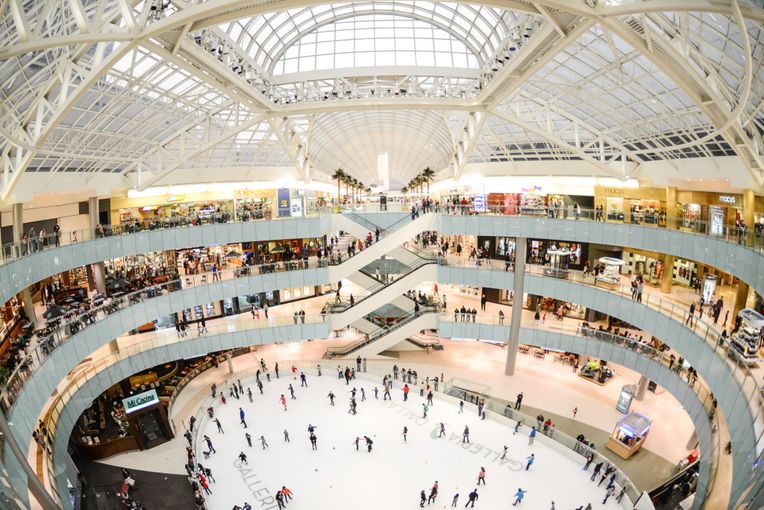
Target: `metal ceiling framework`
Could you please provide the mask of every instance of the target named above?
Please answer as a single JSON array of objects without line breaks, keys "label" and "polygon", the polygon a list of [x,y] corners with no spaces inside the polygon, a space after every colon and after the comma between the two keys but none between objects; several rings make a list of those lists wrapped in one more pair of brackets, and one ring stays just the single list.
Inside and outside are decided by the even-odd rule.
[{"label": "metal ceiling framework", "polygon": [[[446,173],[458,177],[468,162],[556,159],[584,159],[602,174],[625,178],[641,161],[737,154],[759,182],[763,184],[764,12],[754,1],[654,0],[639,1],[515,0],[442,4],[417,0],[406,2],[368,0],[354,3],[320,3],[298,0],[264,3],[250,0],[166,1],[156,0],[2,0],[0,6],[0,202],[8,199],[23,172],[107,172],[124,174],[126,186],[147,186],[180,169],[204,166],[290,165],[307,181],[315,168],[329,173],[335,163],[357,173],[370,172],[369,150],[381,148],[373,139],[387,136],[384,150],[401,152],[400,182],[420,165],[448,169]],[[275,64],[310,34],[342,20],[377,16],[422,20],[450,34],[472,52],[481,72],[481,88],[472,96],[398,94],[330,99],[301,97],[290,104],[273,101],[227,65],[228,60],[205,54],[193,36],[206,29],[221,35],[238,59],[250,61],[271,79]],[[371,69],[376,75],[329,79],[334,70],[323,71],[324,87],[392,76],[396,83],[417,83],[411,69]],[[336,137],[321,135],[321,126],[338,126],[343,119],[365,136],[353,155],[331,146],[353,138],[353,129],[335,129]],[[403,137],[388,136],[400,120],[407,129],[418,116],[432,131],[418,131],[419,148]],[[520,46],[512,43],[522,19],[538,25]],[[429,135],[438,143],[430,163],[416,160]],[[315,72],[295,73],[305,83],[323,79]],[[444,71],[443,76],[474,76],[475,70]],[[359,130],[359,119],[380,124]]]}]

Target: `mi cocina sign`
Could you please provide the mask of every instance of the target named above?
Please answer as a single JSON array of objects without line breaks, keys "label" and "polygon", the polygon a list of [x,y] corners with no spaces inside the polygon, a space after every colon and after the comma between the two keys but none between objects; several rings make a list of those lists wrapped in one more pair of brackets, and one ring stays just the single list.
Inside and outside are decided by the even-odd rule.
[{"label": "mi cocina sign", "polygon": [[130,413],[150,406],[158,402],[158,395],[154,389],[123,399],[122,402],[126,413]]}]

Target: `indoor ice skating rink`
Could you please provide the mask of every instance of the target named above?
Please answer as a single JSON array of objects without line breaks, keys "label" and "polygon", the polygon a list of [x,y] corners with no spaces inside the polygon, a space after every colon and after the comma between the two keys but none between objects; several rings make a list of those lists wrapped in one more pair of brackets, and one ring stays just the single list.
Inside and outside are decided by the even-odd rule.
[{"label": "indoor ice skating rink", "polygon": [[[426,419],[421,418],[424,399],[414,387],[404,403],[401,380],[394,381],[391,401],[383,401],[381,379],[362,373],[347,386],[333,370],[318,377],[315,368],[306,373],[309,388],[301,388],[299,378],[293,381],[288,366],[282,366],[279,380],[271,373],[271,383],[263,377],[264,395],[259,394],[253,378],[242,379],[243,386],[252,388],[254,403],[250,403],[245,394],[238,400],[228,397],[226,406],[215,400],[215,416],[219,418],[225,431],[222,435],[204,413],[195,455],[216,478],[206,502],[211,510],[228,510],[247,501],[254,510],[275,508],[274,492],[285,485],[296,495],[287,505],[288,509],[381,510],[419,508],[420,490],[428,492],[437,479],[440,488],[437,500],[430,508],[450,508],[454,493],[460,493],[458,508],[464,508],[468,493],[475,488],[480,467],[486,468],[486,486],[480,485],[475,509],[506,510],[514,500],[513,496],[519,487],[528,491],[519,508],[549,510],[554,500],[556,510],[572,510],[590,502],[593,508],[629,508],[627,497],[619,505],[612,496],[603,506],[606,482],[599,487],[589,480],[593,466],[585,474],[582,462],[575,461],[548,445],[551,440],[539,433],[533,446],[528,446],[528,427],[522,427],[516,436],[511,425],[478,418],[474,405],[465,405],[463,414],[458,414],[457,400],[437,394]],[[239,405],[244,409],[253,445],[247,448],[244,428],[239,422]],[[217,452],[204,461],[202,434],[209,435]],[[317,426],[318,450],[312,452],[307,429],[309,424]],[[358,415],[349,414],[350,389],[357,388]],[[469,425],[471,444],[462,444],[462,430]],[[363,435],[373,438],[373,453],[366,452]],[[525,459],[534,452],[536,462],[525,472]],[[240,465],[238,455],[242,450],[248,455],[248,465]],[[438,439],[439,422],[445,423],[447,435]],[[270,447],[263,452],[258,437],[264,435]],[[278,399],[283,392],[289,409],[285,412]],[[289,398],[288,383],[295,387],[296,401]],[[510,447],[506,460],[500,460],[503,445]],[[337,396],[332,407],[327,396],[330,390]],[[282,433],[287,428],[292,442],[286,444]],[[404,443],[401,431],[408,426],[408,441]],[[354,444],[356,436],[362,438],[358,452]],[[228,396],[229,385],[218,385]],[[379,389],[379,399],[374,399],[374,385]],[[365,388],[366,400],[361,401],[361,388]]]}]

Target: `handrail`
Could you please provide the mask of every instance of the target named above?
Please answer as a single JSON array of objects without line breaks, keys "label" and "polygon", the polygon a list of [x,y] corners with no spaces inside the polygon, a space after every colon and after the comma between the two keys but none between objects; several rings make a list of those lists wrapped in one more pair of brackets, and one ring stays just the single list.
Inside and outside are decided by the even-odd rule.
[{"label": "handrail", "polygon": [[[96,377],[103,369],[140,352],[178,343],[192,341],[192,338],[184,339],[168,335],[163,339],[151,339],[131,346],[116,353],[109,353],[85,369],[76,373],[68,385],[58,393],[47,414],[47,427],[51,436],[55,438],[58,420],[69,401],[86,382]],[[628,338],[584,328],[553,325],[545,327],[535,324],[527,329],[551,330],[577,336],[583,333],[584,339],[589,337],[637,352],[667,367],[669,358],[662,352]],[[709,391],[704,386],[701,378],[700,383],[690,386],[693,391],[710,414],[712,407],[712,398]],[[481,313],[477,324],[499,324],[500,318]],[[311,367],[326,364],[330,374],[335,362],[323,361],[311,362]],[[439,321],[454,322],[450,313],[436,315]],[[306,321],[310,323],[317,323],[323,320],[320,316],[307,316]],[[261,322],[247,323],[247,329],[262,327]],[[228,328],[224,326],[213,329],[210,334],[218,330],[222,333],[229,332]],[[681,376],[684,368],[674,366],[673,371]],[[288,325],[291,318],[287,318],[278,322]],[[201,406],[200,412],[207,407]],[[535,424],[535,417],[531,422]],[[50,463],[54,464],[51,457]]]},{"label": "handrail", "polygon": [[[204,219],[192,216],[167,218],[162,221],[154,220],[147,220],[129,225],[109,225],[94,229],[79,229],[71,231],[47,234],[46,236],[3,244],[0,248],[0,264],[26,256],[49,248],[107,237],[160,229],[195,226],[203,223]],[[650,226],[675,230],[717,238],[733,244],[742,245],[758,253],[764,253],[764,232],[756,232],[754,225],[743,228],[727,225],[721,225],[721,231],[713,232],[718,226],[705,221],[687,220],[683,218],[663,216],[659,214],[651,215],[652,221],[644,221],[645,216],[641,214],[632,218],[629,224]],[[435,213],[461,215],[487,215],[537,217],[586,221],[606,221],[610,223],[627,223],[623,220],[606,217],[607,213],[590,208],[579,208],[577,213],[572,207],[511,208],[506,206],[487,206],[478,211],[471,205],[466,206],[442,204],[435,204],[428,209]],[[226,213],[214,213],[207,223],[221,223],[259,221],[267,221],[259,218],[241,221]],[[317,217],[334,213],[332,208],[316,207],[304,211],[303,217]],[[358,223],[357,219],[361,218],[356,211],[343,213]],[[383,230],[389,231],[409,216],[405,217]],[[362,222],[378,227],[374,223],[364,218]],[[274,217],[271,221],[276,220],[280,221],[291,218]],[[366,204],[359,204],[358,208],[365,209]],[[406,212],[405,203],[401,212]]]},{"label": "handrail", "polygon": [[[715,353],[730,366],[730,370],[745,392],[750,387],[750,392],[746,398],[752,406],[752,413],[757,421],[764,419],[762,412],[761,391],[755,378],[746,365],[735,358],[735,351],[725,351],[718,341],[719,335],[712,326],[704,321],[700,321],[701,325],[700,335],[696,324],[692,331],[712,346]],[[79,331],[79,327],[67,330],[68,324],[54,332],[52,340],[46,340],[30,352],[27,357],[28,362],[16,368],[0,394],[2,404],[8,409],[12,406],[25,381],[59,345]],[[93,318],[104,317],[128,306],[153,297],[160,292],[164,293],[182,289],[181,282],[173,281],[150,288],[137,291],[79,316],[73,323],[84,322],[83,317],[90,317],[93,313]],[[687,314],[675,304],[646,294],[642,304],[668,315],[674,319],[686,320]],[[620,286],[615,289],[598,288],[621,295],[630,293],[630,289]],[[543,268],[527,265],[529,274],[543,274]],[[571,272],[572,279],[586,284],[586,279]],[[197,278],[206,280],[206,274],[183,278],[192,278],[192,286]],[[223,280],[226,274],[233,272],[235,278],[237,269],[219,272]],[[375,339],[387,333],[378,329]],[[264,264],[258,267],[268,266],[267,272],[272,269],[273,264]],[[296,269],[300,269],[299,263],[293,263]],[[736,362],[731,362],[730,357],[734,358]],[[366,344],[357,346],[361,349]]]},{"label": "handrail", "polygon": [[[287,261],[267,263],[193,275],[186,275],[180,278],[138,290],[110,300],[102,305],[83,312],[64,321],[55,329],[46,333],[39,343],[30,351],[9,376],[0,394],[0,407],[7,411],[12,407],[19,392],[28,378],[57,347],[80,331],[111,314],[132,305],[154,297],[198,285],[247,276],[255,272],[260,274],[337,266],[355,259],[378,242],[373,242],[370,246],[345,259],[340,252],[337,261],[324,257],[315,261],[308,257]],[[380,237],[380,241],[394,233],[390,232]],[[406,217],[399,222],[409,222]]]}]

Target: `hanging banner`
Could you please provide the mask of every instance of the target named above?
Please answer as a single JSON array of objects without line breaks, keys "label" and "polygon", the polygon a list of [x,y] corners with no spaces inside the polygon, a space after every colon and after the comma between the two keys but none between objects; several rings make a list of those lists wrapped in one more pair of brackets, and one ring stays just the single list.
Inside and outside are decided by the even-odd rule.
[{"label": "hanging banner", "polygon": [[290,216],[291,211],[290,190],[286,188],[279,188],[277,197],[278,199],[278,217],[286,217]]}]

